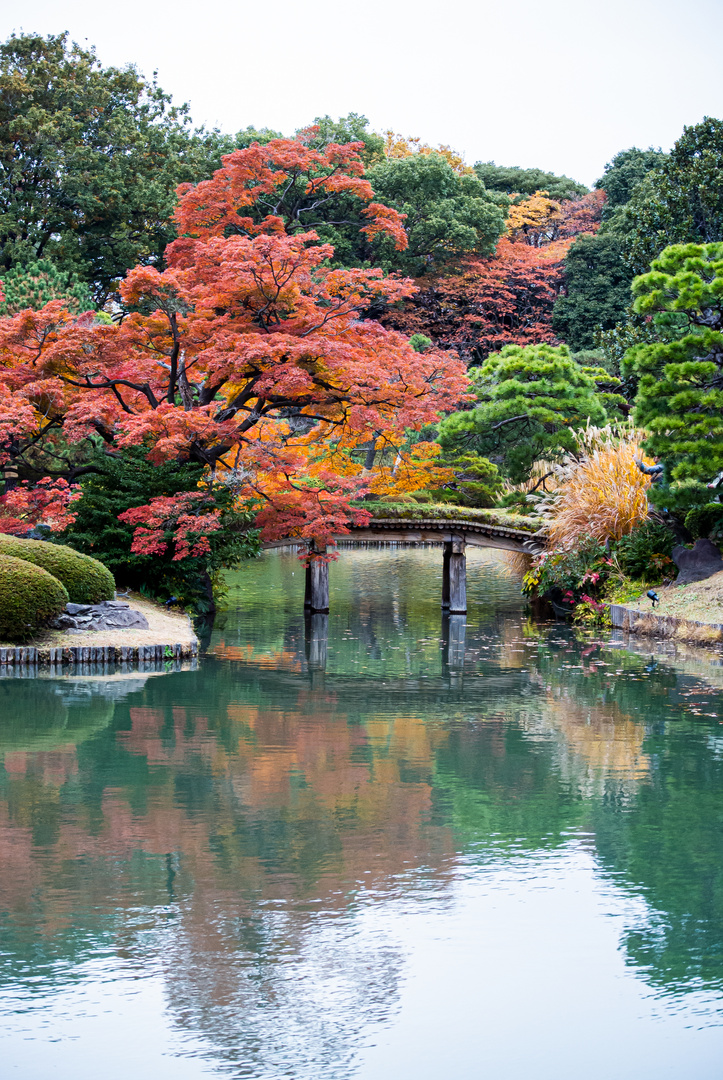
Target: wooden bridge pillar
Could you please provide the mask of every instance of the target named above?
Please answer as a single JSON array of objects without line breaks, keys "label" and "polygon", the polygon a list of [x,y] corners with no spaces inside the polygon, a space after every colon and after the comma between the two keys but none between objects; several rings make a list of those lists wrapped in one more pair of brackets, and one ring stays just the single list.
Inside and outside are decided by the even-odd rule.
[{"label": "wooden bridge pillar", "polygon": [[443,666],[451,672],[462,672],[464,665],[465,655],[466,617],[462,614],[448,614],[444,612],[442,619],[442,637],[443,647],[442,656]]},{"label": "wooden bridge pillar", "polygon": [[325,672],[327,661],[328,635],[328,615],[320,613],[312,613],[307,611],[305,615],[305,639],[307,664],[310,672]]},{"label": "wooden bridge pillar", "polygon": [[466,565],[465,542],[460,538],[453,539],[443,543],[443,570],[442,603],[443,610],[452,614],[465,614],[467,609],[466,592]]},{"label": "wooden bridge pillar", "polygon": [[323,552],[312,544],[308,564],[306,568],[305,594],[304,607],[314,613],[329,613],[329,564],[325,557],[319,557],[326,555],[326,548]]}]

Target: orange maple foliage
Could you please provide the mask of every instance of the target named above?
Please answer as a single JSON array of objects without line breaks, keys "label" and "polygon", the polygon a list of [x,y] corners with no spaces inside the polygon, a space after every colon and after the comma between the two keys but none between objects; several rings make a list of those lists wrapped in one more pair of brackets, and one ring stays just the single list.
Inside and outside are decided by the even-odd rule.
[{"label": "orange maple foliage", "polygon": [[[0,452],[8,459],[20,441],[60,431],[68,443],[99,434],[112,447],[148,445],[150,460],[192,459],[219,476],[232,463],[232,479],[241,499],[253,498],[263,503],[259,518],[265,540],[284,537],[315,538],[320,545],[364,515],[348,502],[367,488],[364,477],[337,473],[321,451],[341,440],[365,441],[381,430],[400,441],[406,428],[417,429],[458,404],[468,387],[463,365],[436,352],[415,353],[405,336],[362,317],[371,304],[390,303],[412,296],[413,283],[384,276],[380,270],[331,269],[332,246],[320,243],[314,231],[290,231],[275,211],[277,191],[293,170],[319,198],[332,189],[366,193],[354,144],[318,152],[286,139],[229,155],[213,179],[183,191],[176,219],[186,234],[167,248],[165,270],[140,265],[129,273],[119,289],[130,314],[114,325],[98,324],[91,314],[73,318],[58,301],[0,322]],[[393,212],[383,207],[366,228],[396,228]]]},{"label": "orange maple foliage", "polygon": [[394,159],[409,157],[417,154],[422,155],[436,154],[444,158],[455,172],[461,175],[474,175],[474,169],[466,165],[462,156],[458,154],[445,144],[435,147],[421,142],[420,137],[403,137],[390,129],[384,132],[384,153],[387,158]]},{"label": "orange maple foliage", "polygon": [[261,233],[290,233],[310,230],[322,223],[321,209],[343,192],[366,204],[361,213],[370,220],[361,230],[369,240],[378,235],[389,235],[398,251],[407,248],[407,238],[403,226],[404,215],[389,207],[373,201],[374,195],[370,182],[364,177],[364,167],[359,155],[364,143],[330,144],[322,151],[309,148],[302,139],[275,139],[264,145],[256,144],[222,157],[223,165],[211,178],[196,185],[186,184],[178,188],[181,197],[175,216],[180,232],[201,239],[232,234],[255,236]]},{"label": "orange maple foliage", "polygon": [[72,504],[82,496],[78,486],[71,485],[64,479],[43,478],[32,488],[25,481],[0,497],[0,533],[13,534],[23,534],[41,521],[53,531],[62,531],[75,521],[77,515],[72,511]]}]

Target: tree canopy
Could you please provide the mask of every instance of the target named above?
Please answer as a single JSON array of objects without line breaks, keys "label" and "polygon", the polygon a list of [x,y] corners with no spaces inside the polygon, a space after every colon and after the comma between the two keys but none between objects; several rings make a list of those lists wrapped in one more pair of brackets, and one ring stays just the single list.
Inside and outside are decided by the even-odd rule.
[{"label": "tree canopy", "polygon": [[577,198],[587,194],[588,188],[566,176],[560,176],[535,168],[525,169],[518,166],[510,167],[498,166],[493,162],[477,162],[474,166],[474,172],[489,191],[504,193],[509,195],[530,196],[539,191],[545,191],[549,197],[558,201]]},{"label": "tree canopy", "polygon": [[[330,454],[382,435],[391,438],[434,422],[440,412],[454,407],[467,392],[463,366],[432,351],[416,352],[405,337],[361,316],[371,302],[393,302],[412,293],[411,283],[384,277],[380,270],[333,268],[333,249],[310,231],[287,230],[275,207],[298,161],[312,162],[315,189],[323,200],[330,185],[369,197],[368,183],[357,175],[355,147],[332,144],[322,153],[287,140],[233,152],[212,180],[184,190],[176,217],[185,234],[167,248],[165,269],[139,265],[127,275],[119,290],[128,315],[115,324],[100,324],[90,313],[76,318],[56,299],[37,312],[27,310],[0,322],[0,448],[5,460],[30,470],[39,445],[102,439],[111,450],[145,445],[151,461],[189,460],[233,477],[239,498],[261,504],[259,521],[269,534],[322,538],[360,515],[347,501],[365,482],[334,469]],[[148,542],[154,544],[166,507],[148,506]],[[386,225],[385,210],[370,207],[369,230]],[[299,219],[285,209],[291,226]]]},{"label": "tree canopy", "polygon": [[633,187],[629,200],[614,216],[608,226],[621,236],[623,258],[633,273],[644,274],[653,260],[671,243],[709,243],[723,240],[723,190],[720,179],[723,162],[723,121],[706,116],[700,123],[686,128],[668,155]]},{"label": "tree canopy", "polygon": [[443,268],[461,255],[490,255],[505,228],[505,217],[498,199],[492,196],[475,176],[457,172],[445,157],[438,153],[420,153],[386,160],[368,169],[367,176],[377,197],[403,215],[408,247],[402,251],[394,252],[388,240],[380,243],[379,254],[382,264],[416,277]]},{"label": "tree canopy", "polygon": [[131,65],[123,69],[102,67],[93,53],[69,42],[66,34],[43,36],[29,34],[14,36],[0,46],[0,271],[42,258],[51,258],[60,270],[73,272],[90,285],[97,301],[102,304],[126,270],[138,263],[159,262],[166,244],[175,236],[171,222],[177,184],[207,173],[216,148],[191,132],[186,107],[177,108],[155,82],[147,83]]}]

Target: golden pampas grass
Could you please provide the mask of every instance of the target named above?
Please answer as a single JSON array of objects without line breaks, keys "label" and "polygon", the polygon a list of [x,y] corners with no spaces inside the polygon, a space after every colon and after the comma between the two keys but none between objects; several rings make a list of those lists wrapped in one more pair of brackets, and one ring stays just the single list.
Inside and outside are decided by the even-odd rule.
[{"label": "golden pampas grass", "polygon": [[602,542],[620,539],[649,516],[648,492],[652,479],[638,468],[636,459],[652,464],[651,459],[645,457],[639,445],[644,434],[631,427],[621,435],[605,429],[590,434],[587,445],[578,459],[569,458],[558,469],[558,488],[541,511],[547,522],[549,542],[552,546],[571,548],[583,537],[592,537]]}]

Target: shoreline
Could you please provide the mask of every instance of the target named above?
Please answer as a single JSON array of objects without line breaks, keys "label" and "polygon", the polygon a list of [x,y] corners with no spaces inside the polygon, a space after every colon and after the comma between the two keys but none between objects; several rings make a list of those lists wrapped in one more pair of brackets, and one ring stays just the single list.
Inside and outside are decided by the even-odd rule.
[{"label": "shoreline", "polygon": [[163,607],[136,594],[128,597],[130,608],[144,614],[149,628],[132,628],[92,631],[48,630],[26,645],[0,645],[0,675],[9,668],[33,666],[58,666],[100,664],[129,664],[149,662],[189,660],[198,657],[199,644],[189,616],[181,612],[171,612]]}]

